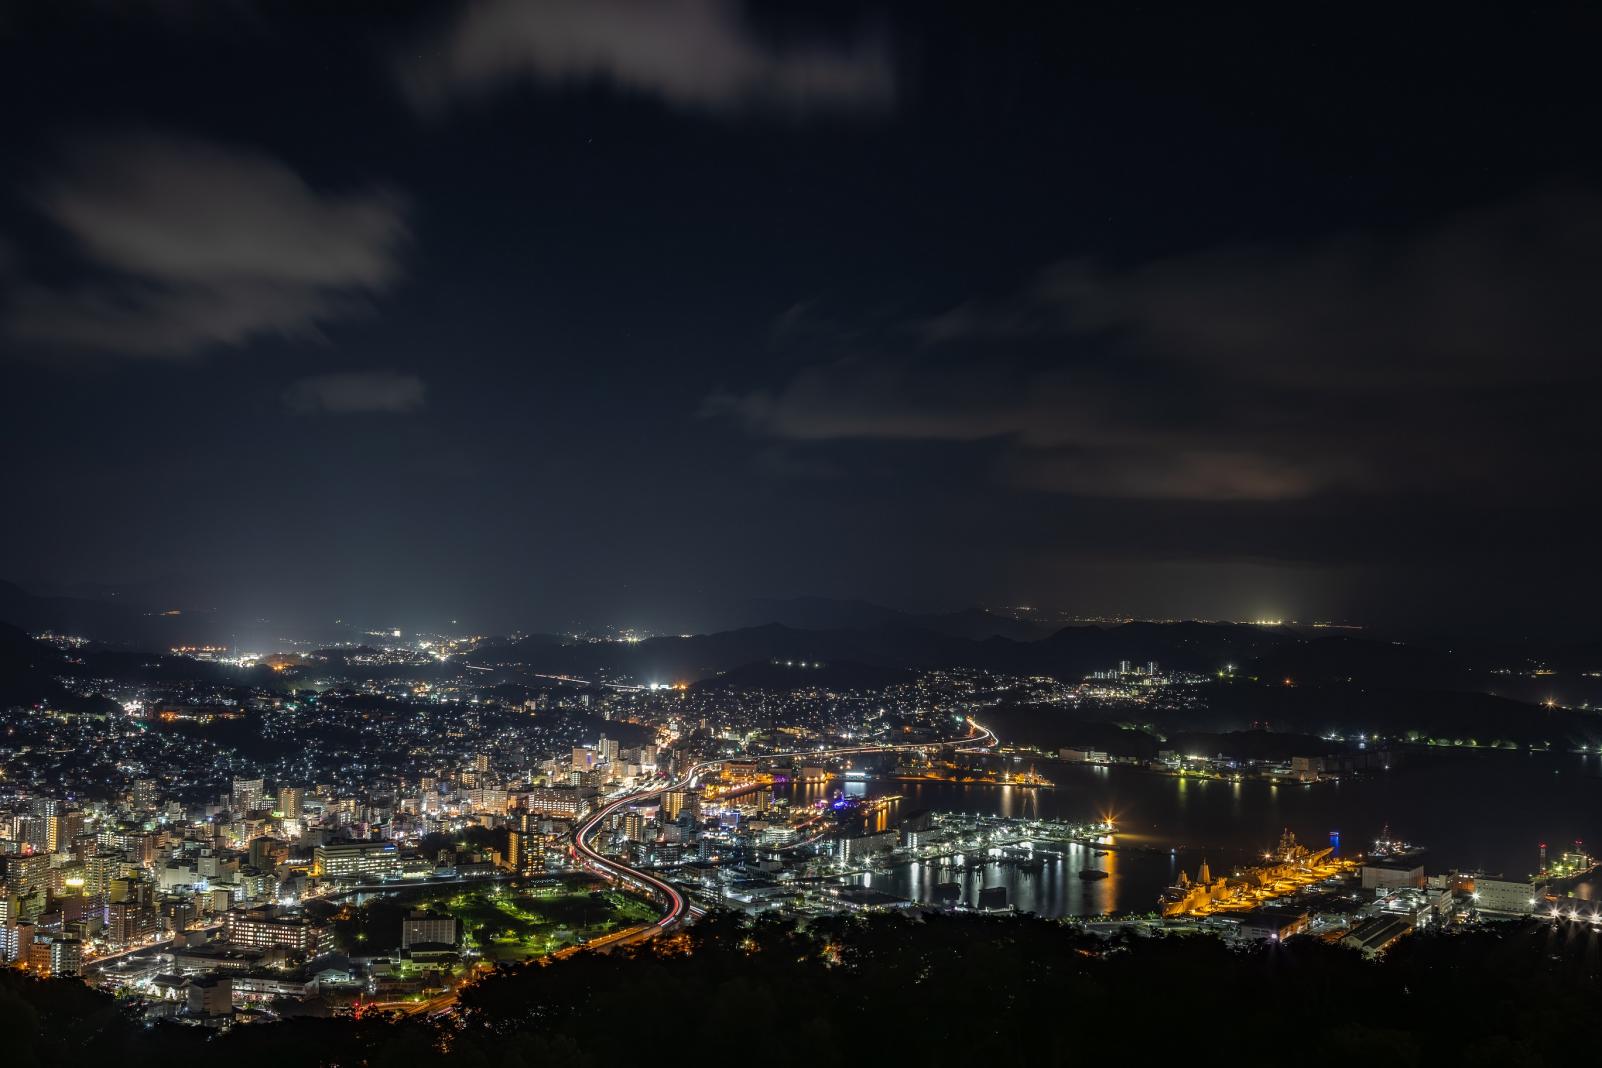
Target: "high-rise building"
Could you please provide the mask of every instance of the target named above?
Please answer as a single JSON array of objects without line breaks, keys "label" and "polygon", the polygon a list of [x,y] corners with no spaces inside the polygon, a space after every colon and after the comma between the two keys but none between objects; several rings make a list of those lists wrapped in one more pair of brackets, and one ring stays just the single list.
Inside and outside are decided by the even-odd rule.
[{"label": "high-rise building", "polygon": [[152,904],[126,900],[111,903],[106,906],[106,938],[116,946],[134,945],[147,939],[157,930],[157,912]]},{"label": "high-rise building", "polygon": [[530,821],[525,821],[524,827],[510,831],[505,865],[512,871],[521,874],[533,874],[545,871],[545,839],[536,826],[532,826]]},{"label": "high-rise building", "polygon": [[525,833],[513,828],[508,834],[508,843],[505,855],[505,867],[512,872],[522,872],[525,856],[526,844],[524,840]]},{"label": "high-rise building", "polygon": [[109,901],[112,881],[125,873],[129,863],[122,854],[113,852],[87,854],[84,861],[84,892],[96,905],[103,905]]},{"label": "high-rise building", "polygon": [[278,789],[277,800],[277,811],[284,819],[299,819],[302,815],[305,791],[302,787],[282,786]]},{"label": "high-rise building", "polygon": [[10,838],[29,851],[46,851],[49,833],[49,821],[45,816],[29,813],[21,813],[11,817],[11,829]]},{"label": "high-rise building", "polygon": [[623,829],[625,838],[632,842],[642,841],[645,822],[643,814],[636,810],[631,810],[625,813],[623,821]]},{"label": "high-rise building", "polygon": [[261,809],[265,794],[265,781],[261,779],[246,779],[234,778],[232,785],[232,807],[236,813],[255,811]]},{"label": "high-rise building", "polygon": [[51,939],[49,961],[51,975],[62,977],[79,976],[83,964],[82,943],[74,938],[59,937]]},{"label": "high-rise building", "polygon": [[[28,962],[31,953],[34,925],[29,922],[10,917],[0,923],[0,962],[9,963]],[[0,908],[6,908],[6,900],[0,897]]]},{"label": "high-rise building", "polygon": [[134,807],[140,811],[148,811],[157,807],[160,794],[158,781],[151,778],[142,778],[134,781],[131,792]]},{"label": "high-rise building", "polygon": [[685,790],[672,790],[665,793],[662,800],[662,808],[664,819],[668,821],[673,821],[677,820],[686,807],[689,795]]},{"label": "high-rise building", "polygon": [[47,847],[50,852],[55,853],[68,851],[74,838],[82,833],[85,824],[84,815],[80,812],[63,811],[47,816]]},{"label": "high-rise building", "polygon": [[4,885],[15,894],[35,888],[48,888],[50,859],[48,853],[42,852],[0,855],[0,885]]}]

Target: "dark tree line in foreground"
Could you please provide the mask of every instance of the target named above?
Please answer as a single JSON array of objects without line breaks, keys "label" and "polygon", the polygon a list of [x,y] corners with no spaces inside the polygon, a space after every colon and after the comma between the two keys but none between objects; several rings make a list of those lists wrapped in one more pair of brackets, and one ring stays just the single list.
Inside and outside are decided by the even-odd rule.
[{"label": "dark tree line in foreground", "polygon": [[896,917],[818,922],[803,930],[787,922],[714,915],[681,936],[623,954],[580,954],[560,962],[506,968],[463,992],[460,1018],[442,1026],[419,1020],[305,1019],[237,1027],[219,1036],[173,1024],[149,1027],[129,1018],[112,998],[72,981],[39,981],[11,971],[0,973],[0,1031],[7,1068],[113,1063],[122,1068],[207,1062],[234,1068],[434,1064],[506,1068],[676,1062],[814,1066],[824,1059],[873,1064],[986,1064],[1021,1055],[1049,1064],[1139,1063],[1349,1065],[1378,1057],[1391,1067],[1430,1063],[1508,1067],[1572,1062],[1594,1046],[1602,1016],[1602,937],[1592,931],[1540,925],[1405,939],[1380,963],[1311,939],[1236,951],[1207,936],[1098,941],[1062,924],[1028,918]]}]

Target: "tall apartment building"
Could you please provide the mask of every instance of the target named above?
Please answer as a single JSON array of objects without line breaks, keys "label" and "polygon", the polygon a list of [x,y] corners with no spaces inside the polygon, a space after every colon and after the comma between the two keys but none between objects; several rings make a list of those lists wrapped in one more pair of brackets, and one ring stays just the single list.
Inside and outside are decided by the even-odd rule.
[{"label": "tall apartment building", "polygon": [[47,847],[50,852],[67,852],[75,838],[83,833],[85,822],[84,813],[72,811],[57,813],[47,816]]},{"label": "tall apartment building", "polygon": [[98,852],[87,855],[84,860],[84,894],[97,904],[102,905],[109,901],[112,881],[126,873],[131,864],[123,854],[116,852]]},{"label": "tall apartment building", "polygon": [[118,946],[134,945],[149,938],[157,929],[157,912],[154,905],[135,901],[120,901],[107,904],[105,934],[108,941]]},{"label": "tall apartment building", "polygon": [[546,851],[544,836],[536,829],[514,829],[509,832],[506,865],[510,870],[522,874],[531,874],[544,872],[546,868],[545,855]]},{"label": "tall apartment building", "polygon": [[284,819],[298,819],[302,817],[305,790],[300,787],[281,786],[277,794],[277,811]]},{"label": "tall apartment building", "polygon": [[20,893],[33,888],[49,888],[49,854],[43,851],[25,854],[0,855],[0,883],[14,893]]},{"label": "tall apartment building", "polygon": [[265,796],[265,781],[261,779],[243,779],[235,778],[232,784],[232,807],[236,813],[254,811],[262,809]]},{"label": "tall apartment building", "polygon": [[132,803],[138,811],[149,811],[157,806],[160,794],[159,784],[157,780],[152,778],[142,778],[134,781],[131,792]]},{"label": "tall apartment building", "polygon": [[8,963],[28,962],[31,953],[34,925],[28,921],[18,919],[10,913],[6,899],[0,897],[0,909],[8,913],[7,917],[0,921],[0,963]]}]

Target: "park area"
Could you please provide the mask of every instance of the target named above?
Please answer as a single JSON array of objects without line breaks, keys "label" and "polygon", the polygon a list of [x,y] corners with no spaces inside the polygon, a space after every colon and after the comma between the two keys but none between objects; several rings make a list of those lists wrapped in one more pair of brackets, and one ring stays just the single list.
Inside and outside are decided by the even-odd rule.
[{"label": "park area", "polygon": [[622,929],[656,920],[658,912],[650,905],[585,877],[559,879],[505,880],[416,886],[335,906],[328,918],[342,949],[354,955],[371,955],[399,949],[402,922],[409,912],[422,909],[451,915],[457,919],[463,956],[498,962],[530,959]]}]

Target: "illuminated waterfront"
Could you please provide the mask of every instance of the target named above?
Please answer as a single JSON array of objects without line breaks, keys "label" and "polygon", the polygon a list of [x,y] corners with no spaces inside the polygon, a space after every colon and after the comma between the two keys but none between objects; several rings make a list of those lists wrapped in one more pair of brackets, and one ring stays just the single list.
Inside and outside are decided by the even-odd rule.
[{"label": "illuminated waterfront", "polygon": [[[1112,813],[1117,816],[1120,848],[1098,857],[1085,845],[1042,843],[1040,871],[1000,862],[958,870],[925,861],[853,877],[854,881],[898,897],[934,903],[940,884],[958,883],[964,903],[976,904],[981,887],[1005,886],[1015,908],[1050,916],[1148,911],[1183,868],[1192,872],[1203,858],[1218,872],[1257,861],[1287,825],[1310,844],[1327,842],[1330,831],[1341,831],[1337,853],[1364,849],[1387,824],[1431,848],[1431,869],[1485,870],[1523,879],[1538,867],[1538,843],[1602,842],[1602,757],[1564,754],[1447,754],[1421,752],[1393,773],[1307,787],[1165,777],[1133,769],[1040,762],[1040,771],[1059,785],[1052,791],[979,784],[904,782],[834,784],[853,793],[893,791],[901,794],[900,811],[969,812],[1007,817],[1081,821]],[[1090,866],[1108,871],[1109,878],[1089,882],[1078,871]],[[798,797],[816,797],[823,787],[797,787]],[[1498,788],[1484,788],[1493,772]]]}]

